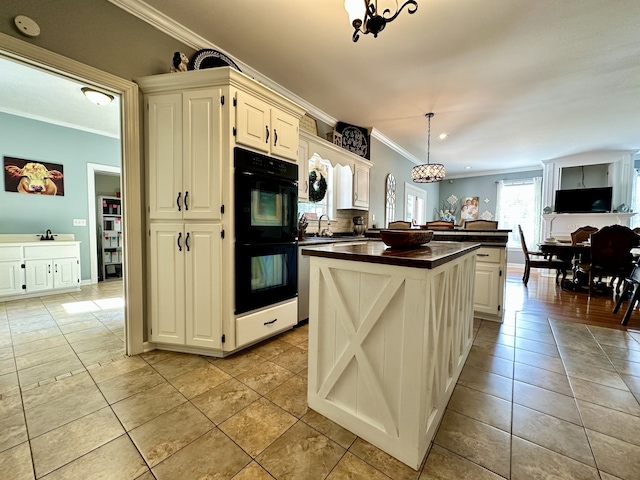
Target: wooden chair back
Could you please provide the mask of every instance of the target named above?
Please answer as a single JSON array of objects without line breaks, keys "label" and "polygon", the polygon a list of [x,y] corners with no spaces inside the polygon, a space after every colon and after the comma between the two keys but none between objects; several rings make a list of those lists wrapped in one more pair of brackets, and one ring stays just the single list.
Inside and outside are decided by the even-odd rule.
[{"label": "wooden chair back", "polygon": [[388,228],[391,229],[411,229],[411,223],[406,221],[392,221],[394,222],[390,222]]},{"label": "wooden chair back", "polygon": [[614,275],[621,274],[626,276],[631,273],[632,265],[632,260],[631,249],[640,244],[640,236],[628,227],[621,225],[610,225],[602,228],[591,235],[590,260],[592,270],[595,268],[599,270],[604,274]]},{"label": "wooden chair back", "polygon": [[437,220],[438,221],[427,222],[426,224],[426,228],[430,230],[453,230],[455,226],[454,222],[453,221],[449,221]]},{"label": "wooden chair back", "polygon": [[579,228],[571,233],[571,237],[572,245],[576,245],[576,244],[584,242],[588,240],[592,234],[598,231],[598,228],[589,226],[585,226]]},{"label": "wooden chair back", "polygon": [[529,260],[529,252],[526,243],[524,235],[520,224],[518,227],[521,243],[521,247],[524,254],[526,260]]},{"label": "wooden chair back", "polygon": [[465,221],[464,225],[464,229],[469,230],[497,230],[498,225],[498,221],[479,219],[477,220],[469,220]]}]

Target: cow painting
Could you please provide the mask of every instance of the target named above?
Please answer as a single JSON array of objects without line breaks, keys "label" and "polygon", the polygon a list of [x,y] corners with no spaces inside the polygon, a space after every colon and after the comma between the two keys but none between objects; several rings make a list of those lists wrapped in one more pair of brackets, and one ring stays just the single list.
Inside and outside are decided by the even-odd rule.
[{"label": "cow painting", "polygon": [[63,174],[61,166],[28,161],[17,159],[13,159],[5,157],[5,190],[21,193],[43,195],[64,195],[64,190],[61,191]]}]

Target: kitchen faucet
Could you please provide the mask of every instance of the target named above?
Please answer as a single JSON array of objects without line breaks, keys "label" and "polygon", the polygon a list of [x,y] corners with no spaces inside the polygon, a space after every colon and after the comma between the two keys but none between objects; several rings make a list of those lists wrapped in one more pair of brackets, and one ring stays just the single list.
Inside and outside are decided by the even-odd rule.
[{"label": "kitchen faucet", "polygon": [[[325,232],[327,232],[327,236],[332,236],[328,234],[331,232],[330,231],[328,227],[329,227],[330,223],[330,218],[329,220],[328,214],[323,214],[319,217],[318,222],[318,228],[317,235],[320,236],[324,236]],[[327,229],[321,231],[321,221],[323,217],[327,217]]]}]

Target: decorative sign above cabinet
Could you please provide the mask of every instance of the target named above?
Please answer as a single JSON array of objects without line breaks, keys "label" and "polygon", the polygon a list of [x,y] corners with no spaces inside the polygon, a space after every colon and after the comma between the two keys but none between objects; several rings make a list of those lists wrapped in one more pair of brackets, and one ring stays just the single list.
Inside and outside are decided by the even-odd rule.
[{"label": "decorative sign above cabinet", "polygon": [[342,148],[343,148],[370,161],[370,134],[369,129],[352,125],[342,122],[337,122],[335,129],[336,132],[342,135]]}]

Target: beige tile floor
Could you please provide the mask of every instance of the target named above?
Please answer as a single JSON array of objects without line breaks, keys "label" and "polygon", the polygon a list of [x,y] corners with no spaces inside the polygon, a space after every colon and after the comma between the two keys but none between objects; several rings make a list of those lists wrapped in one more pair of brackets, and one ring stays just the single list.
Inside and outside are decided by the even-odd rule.
[{"label": "beige tile floor", "polygon": [[123,315],[119,282],[83,288],[79,293],[0,303],[0,479],[9,479],[225,479],[497,479],[640,479],[640,334],[567,323],[521,314],[501,325],[476,321],[474,344],[422,470],[415,472],[366,442],[306,407],[307,327],[297,328],[224,360],[160,351],[129,358],[123,356]]}]

